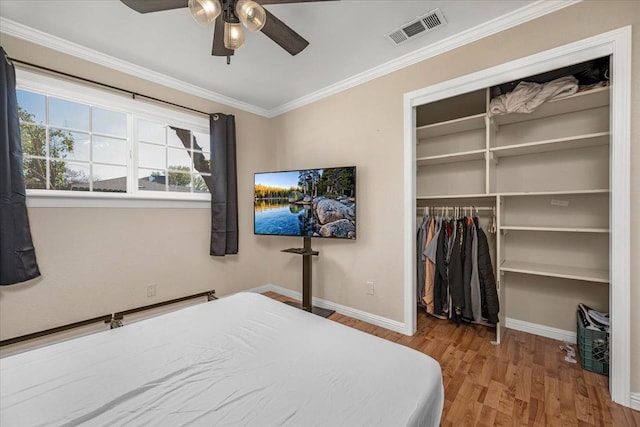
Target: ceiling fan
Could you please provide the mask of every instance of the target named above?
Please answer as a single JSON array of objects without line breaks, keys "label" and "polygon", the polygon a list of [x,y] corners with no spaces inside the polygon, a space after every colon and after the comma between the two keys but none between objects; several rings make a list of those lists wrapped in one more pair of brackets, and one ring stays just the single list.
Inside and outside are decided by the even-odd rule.
[{"label": "ceiling fan", "polygon": [[244,35],[241,23],[250,31],[260,31],[292,55],[296,55],[306,48],[309,42],[268,11],[261,5],[321,1],[333,1],[331,0],[170,0],[120,0],[127,6],[140,13],[147,13],[188,7],[196,22],[202,25],[208,25],[215,21],[213,40],[212,56],[227,56],[227,64],[231,63],[230,58],[244,43]]}]

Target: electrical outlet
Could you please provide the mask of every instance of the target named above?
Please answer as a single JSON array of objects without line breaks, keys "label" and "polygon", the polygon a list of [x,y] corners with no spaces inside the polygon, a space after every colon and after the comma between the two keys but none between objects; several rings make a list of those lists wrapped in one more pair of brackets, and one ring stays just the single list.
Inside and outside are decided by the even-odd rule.
[{"label": "electrical outlet", "polygon": [[372,281],[366,281],[366,288],[365,286],[366,294],[369,295],[374,295],[374,282]]},{"label": "electrical outlet", "polygon": [[154,284],[152,284],[147,286],[147,297],[152,297],[156,296],[156,285]]}]

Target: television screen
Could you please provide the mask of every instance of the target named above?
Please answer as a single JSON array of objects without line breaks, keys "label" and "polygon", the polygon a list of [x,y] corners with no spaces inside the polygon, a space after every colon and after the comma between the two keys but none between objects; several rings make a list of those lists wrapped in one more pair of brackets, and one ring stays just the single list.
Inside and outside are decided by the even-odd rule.
[{"label": "television screen", "polygon": [[309,169],[290,171],[256,173],[254,181],[254,233],[260,235],[295,236],[356,239],[356,168],[352,166],[320,169]]}]

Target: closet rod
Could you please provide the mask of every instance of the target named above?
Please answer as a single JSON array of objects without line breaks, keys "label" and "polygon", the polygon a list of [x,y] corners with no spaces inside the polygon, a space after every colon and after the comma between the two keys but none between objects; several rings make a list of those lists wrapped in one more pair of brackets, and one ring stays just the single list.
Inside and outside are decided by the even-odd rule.
[{"label": "closet rod", "polygon": [[464,210],[465,209],[469,210],[470,209],[474,211],[486,211],[488,212],[495,211],[495,208],[491,207],[486,207],[464,206],[446,206],[434,205],[432,206],[417,206],[416,209],[419,210],[424,210],[425,208],[432,209],[450,209],[448,210],[460,209]]},{"label": "closet rod", "polygon": [[9,61],[23,65],[56,74],[103,87],[129,94],[135,99],[139,97],[161,103],[208,116],[211,114],[200,110],[199,110],[161,99],[111,85],[60,71],[39,65],[13,58],[7,57]]}]

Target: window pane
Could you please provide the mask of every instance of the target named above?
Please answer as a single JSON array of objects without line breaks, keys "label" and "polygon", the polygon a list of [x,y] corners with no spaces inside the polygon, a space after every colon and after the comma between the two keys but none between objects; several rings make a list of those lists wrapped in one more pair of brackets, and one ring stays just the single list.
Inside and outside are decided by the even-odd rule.
[{"label": "window pane", "polygon": [[184,150],[185,149],[168,148],[168,168],[174,170],[186,172],[191,172],[191,158],[188,151]]},{"label": "window pane", "polygon": [[197,171],[201,173],[208,174],[211,172],[211,168],[210,153],[206,153],[194,151],[193,154],[194,163],[194,167]]},{"label": "window pane", "polygon": [[73,102],[50,97],[49,100],[49,124],[53,126],[68,128],[79,130],[89,131],[89,106]]},{"label": "window pane", "polygon": [[[184,148],[191,148],[191,132],[187,130],[182,129],[173,127],[169,127],[167,134],[167,142],[169,146]],[[183,138],[186,144],[183,142]]]},{"label": "window pane", "polygon": [[111,138],[97,136],[93,135],[93,161],[96,162],[126,165],[127,159],[127,147],[126,140]]},{"label": "window pane", "polygon": [[165,151],[165,147],[148,144],[140,143],[138,147],[138,156],[139,158],[138,163],[140,167],[144,167],[164,170],[166,167]]},{"label": "window pane", "polygon": [[46,128],[42,126],[31,125],[23,123],[20,124],[21,136],[21,141],[23,150],[23,154],[28,155],[40,156],[45,157],[46,155]]},{"label": "window pane", "polygon": [[126,137],[127,131],[127,117],[125,113],[117,112],[94,107],[92,110],[92,131],[98,133],[115,136],[122,137],[122,138]]},{"label": "window pane", "polygon": [[138,122],[138,136],[139,140],[142,140],[161,144],[165,145],[165,130],[163,125],[159,123],[140,120]]},{"label": "window pane", "polygon": [[201,150],[205,152],[210,152],[210,135],[208,134],[193,132],[194,144],[193,148],[196,150]]},{"label": "window pane", "polygon": [[165,187],[166,179],[165,172],[160,170],[149,170],[139,169],[138,189],[142,191],[166,191],[166,185]]},{"label": "window pane", "polygon": [[64,161],[50,161],[50,188],[56,190],[89,191],[90,187],[89,180],[90,172],[89,165],[87,164],[72,163]]},{"label": "window pane", "polygon": [[126,167],[100,165],[94,165],[92,178],[93,182],[93,191],[108,192],[126,192],[127,179],[126,176],[127,174]]},{"label": "window pane", "polygon": [[195,174],[193,177],[193,184],[194,192],[201,193],[210,193],[209,188],[207,185],[206,181],[210,181],[209,182],[211,186],[211,176],[203,174]]},{"label": "window pane", "polygon": [[178,192],[190,192],[191,186],[191,175],[186,173],[178,172],[173,172],[171,171],[168,173],[169,177],[169,191]]},{"label": "window pane", "polygon": [[58,129],[50,128],[49,132],[50,142],[50,157],[64,159],[73,160],[90,161],[90,150],[89,135],[84,133],[66,131]]},{"label": "window pane", "polygon": [[19,109],[18,110],[19,117],[21,121],[41,124],[46,123],[46,99],[44,95],[36,94],[31,92],[20,90],[16,90],[17,100]]},{"label": "window pane", "polygon": [[23,164],[25,184],[26,188],[39,189],[46,189],[46,160],[42,159],[35,159],[25,156],[23,159]]}]

